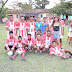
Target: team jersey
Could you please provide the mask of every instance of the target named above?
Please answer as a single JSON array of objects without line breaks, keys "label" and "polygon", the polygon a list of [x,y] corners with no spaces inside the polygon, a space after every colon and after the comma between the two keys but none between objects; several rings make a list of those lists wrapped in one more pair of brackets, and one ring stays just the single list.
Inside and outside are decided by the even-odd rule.
[{"label": "team jersey", "polygon": [[31,38],[30,42],[27,37],[24,41],[25,42],[29,44],[30,44],[30,45],[35,43],[35,39]]},{"label": "team jersey", "polygon": [[36,26],[35,22],[28,22],[27,24],[28,32],[35,32],[35,28]]},{"label": "team jersey", "polygon": [[[11,22],[9,21],[7,22],[5,27],[8,28],[9,28],[10,31],[13,31],[13,35],[16,36],[16,32],[15,28],[16,30],[16,25],[17,25],[15,21]],[[9,30],[8,32],[8,37],[9,35]]]},{"label": "team jersey", "polygon": [[7,37],[5,47],[6,45],[7,50],[9,50],[9,46],[13,46],[14,49],[17,44],[17,40],[15,36],[14,35],[12,40],[10,37],[11,36]]},{"label": "team jersey", "polygon": [[49,28],[52,24],[53,22],[53,19],[49,20],[51,19],[48,19],[47,22],[49,24]]},{"label": "team jersey", "polygon": [[40,39],[40,40],[39,42],[36,38],[35,40],[35,44],[38,46],[45,45],[45,42]]},{"label": "team jersey", "polygon": [[69,28],[69,37],[72,37],[72,28]]},{"label": "team jersey", "polygon": [[49,54],[52,55],[53,55],[53,54],[58,56],[62,56],[61,49],[59,46],[55,46],[55,48],[52,48],[52,46],[49,50]]},{"label": "team jersey", "polygon": [[26,37],[27,35],[26,31],[27,27],[27,23],[26,22],[22,23],[20,22],[22,21],[18,22],[17,26],[19,29],[19,36]]}]

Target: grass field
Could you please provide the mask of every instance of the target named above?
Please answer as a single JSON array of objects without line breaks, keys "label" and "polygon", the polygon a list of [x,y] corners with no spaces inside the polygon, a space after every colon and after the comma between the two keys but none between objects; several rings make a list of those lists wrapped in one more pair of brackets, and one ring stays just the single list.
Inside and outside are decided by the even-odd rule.
[{"label": "grass field", "polygon": [[[72,59],[70,59],[64,60],[59,57],[55,56],[53,56],[50,60],[49,58],[49,54],[47,53],[43,54],[45,53],[39,54],[41,53],[35,54],[34,52],[30,53],[28,52],[26,56],[27,61],[26,59],[26,61],[21,61],[21,59],[20,61],[21,57],[19,54],[17,57],[14,61],[11,61],[8,56],[7,53],[8,52],[4,49],[6,37],[7,37],[7,30],[5,29],[5,25],[0,25],[0,72],[71,72],[72,70]],[[70,46],[66,43],[67,37],[67,32],[68,28],[66,25],[65,30],[65,34],[63,40],[63,48],[67,49],[67,48],[72,51],[72,46]]]}]

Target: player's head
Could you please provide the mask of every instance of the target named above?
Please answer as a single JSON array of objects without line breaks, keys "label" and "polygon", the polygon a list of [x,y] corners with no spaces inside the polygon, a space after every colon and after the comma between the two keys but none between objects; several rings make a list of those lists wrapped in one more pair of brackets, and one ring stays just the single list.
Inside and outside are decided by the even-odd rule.
[{"label": "player's head", "polygon": [[52,47],[55,47],[56,45],[56,41],[52,41]]},{"label": "player's head", "polygon": [[32,22],[34,20],[33,16],[30,16],[30,21]]},{"label": "player's head", "polygon": [[37,21],[40,22],[41,20],[40,16],[39,18],[38,16]]},{"label": "player's head", "polygon": [[26,17],[22,16],[20,17],[21,21],[24,21],[26,19],[24,18]]},{"label": "player's head", "polygon": [[48,31],[48,27],[46,27],[46,31]]},{"label": "player's head", "polygon": [[49,19],[52,19],[52,14],[49,14]]},{"label": "player's head", "polygon": [[59,20],[61,17],[61,15],[59,13],[58,16]]},{"label": "player's head", "polygon": [[9,20],[12,21],[13,21],[13,15],[9,15]]},{"label": "player's head", "polygon": [[41,35],[39,34],[37,34],[37,39],[40,40],[41,39]]},{"label": "player's head", "polygon": [[45,18],[44,16],[43,21],[46,21],[46,17]]},{"label": "player's head", "polygon": [[36,32],[41,33],[41,29],[37,29],[39,30]]},{"label": "player's head", "polygon": [[22,41],[22,37],[20,35],[18,38],[19,41]]},{"label": "player's head", "polygon": [[26,35],[28,36],[28,39],[31,39],[31,34]]},{"label": "player's head", "polygon": [[9,33],[11,38],[12,36],[13,38],[13,31],[11,31]]},{"label": "player's head", "polygon": [[47,36],[50,37],[51,35],[51,31],[49,29],[47,32]]}]

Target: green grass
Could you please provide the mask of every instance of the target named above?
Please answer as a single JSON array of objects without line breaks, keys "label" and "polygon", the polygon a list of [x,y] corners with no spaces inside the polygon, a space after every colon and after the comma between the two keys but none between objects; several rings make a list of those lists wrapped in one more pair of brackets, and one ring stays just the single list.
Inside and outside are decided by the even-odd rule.
[{"label": "green grass", "polygon": [[[0,25],[0,72],[71,72],[72,70],[72,59],[70,59],[64,60],[59,57],[55,56],[52,57],[52,59],[49,59],[49,54],[48,53],[44,54],[45,53],[39,54],[40,53],[36,54],[34,52],[30,53],[28,52],[26,56],[27,60],[26,61],[22,61],[20,60],[21,56],[19,54],[14,61],[11,61],[8,56],[7,53],[8,52],[4,49],[6,37],[7,37],[7,30],[5,29],[5,25]],[[69,46],[66,42],[67,38],[67,34],[68,28],[66,25],[65,30],[65,34],[63,40],[63,48],[68,49],[72,51],[72,46]]]}]

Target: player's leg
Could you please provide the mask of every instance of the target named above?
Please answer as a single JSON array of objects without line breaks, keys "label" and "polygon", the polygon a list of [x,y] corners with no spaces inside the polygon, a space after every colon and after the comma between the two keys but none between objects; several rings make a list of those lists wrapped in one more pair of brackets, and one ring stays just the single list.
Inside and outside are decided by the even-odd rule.
[{"label": "player's leg", "polygon": [[69,59],[69,56],[63,55],[60,57],[63,59]]},{"label": "player's leg", "polygon": [[69,46],[71,42],[71,39],[69,39]]},{"label": "player's leg", "polygon": [[60,48],[60,38],[57,38],[57,44]]},{"label": "player's leg", "polygon": [[35,44],[34,47],[33,47],[35,51],[36,54],[37,52],[37,46]]},{"label": "player's leg", "polygon": [[8,57],[12,60],[14,60],[18,54],[18,52],[15,52],[15,53],[12,58],[12,56],[10,56]]},{"label": "player's leg", "polygon": [[62,39],[60,37],[60,48],[62,48]]},{"label": "player's leg", "polygon": [[20,53],[22,54],[22,56],[21,60],[26,60],[25,56],[25,52]]},{"label": "player's leg", "polygon": [[32,49],[34,46],[32,43],[30,47],[29,45],[29,49],[31,53],[32,51]]},{"label": "player's leg", "polygon": [[40,49],[40,53],[42,53],[43,47],[43,45],[42,45],[38,48]]}]

